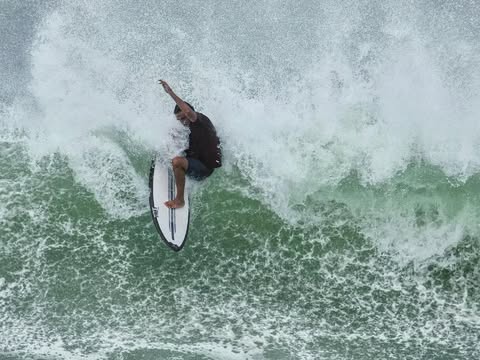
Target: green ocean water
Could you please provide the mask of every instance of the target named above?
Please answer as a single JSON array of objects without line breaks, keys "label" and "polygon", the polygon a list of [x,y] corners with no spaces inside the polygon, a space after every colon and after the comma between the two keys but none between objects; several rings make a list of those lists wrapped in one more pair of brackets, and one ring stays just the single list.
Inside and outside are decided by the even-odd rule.
[{"label": "green ocean water", "polygon": [[[480,355],[480,156],[480,72],[480,7],[472,1],[413,2],[361,1],[223,3],[218,1],[185,3],[165,2],[0,2],[2,53],[0,96],[0,359],[129,359],[253,359],[369,359],[478,359]],[[155,84],[159,77],[167,79],[178,93],[211,118],[222,140],[224,166],[203,183],[190,182],[191,220],[188,240],[182,252],[172,252],[157,235],[150,216],[148,178],[152,156],[171,157],[185,146],[186,137],[172,116],[173,103]]]},{"label": "green ocean water", "polygon": [[[307,358],[385,358],[474,359],[478,354],[479,244],[477,235],[465,233],[454,244],[422,261],[399,262],[393,249],[379,250],[376,239],[367,237],[362,230],[361,208],[374,206],[379,211],[397,198],[403,198],[404,211],[414,212],[417,228],[438,227],[470,205],[477,211],[479,178],[475,176],[463,185],[450,184],[440,172],[426,166],[414,166],[383,187],[364,188],[353,176],[335,190],[311,198],[297,211],[303,219],[294,225],[282,219],[259,201],[243,195],[241,189],[249,186],[236,172],[219,172],[193,196],[192,221],[187,247],[178,254],[171,251],[160,241],[152,224],[146,198],[144,212],[127,219],[115,219],[103,210],[91,192],[77,182],[65,158],[57,154],[43,159],[33,167],[20,144],[2,142],[2,214],[1,291],[3,359],[33,358],[188,359],[231,358],[274,359]],[[134,164],[147,183],[149,163],[145,161]],[[313,212],[323,221],[313,223],[305,221]],[[429,244],[417,244],[420,249]]]}]

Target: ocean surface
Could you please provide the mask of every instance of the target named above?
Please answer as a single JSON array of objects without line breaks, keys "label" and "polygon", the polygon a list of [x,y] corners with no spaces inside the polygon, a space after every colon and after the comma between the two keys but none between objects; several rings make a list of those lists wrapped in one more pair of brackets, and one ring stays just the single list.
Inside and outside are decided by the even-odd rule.
[{"label": "ocean surface", "polygon": [[[30,1],[0,0],[0,359],[218,360],[269,359],[373,360],[380,359],[475,360],[480,358],[480,6],[477,0],[237,1],[113,1]],[[172,115],[174,103],[157,83],[160,78],[168,81],[176,93],[212,119],[222,140],[225,165],[204,182],[187,184],[191,191],[191,225],[187,244],[179,254],[172,251],[161,241],[152,223],[148,202],[148,175],[152,157],[171,158],[186,145],[187,135]]]}]

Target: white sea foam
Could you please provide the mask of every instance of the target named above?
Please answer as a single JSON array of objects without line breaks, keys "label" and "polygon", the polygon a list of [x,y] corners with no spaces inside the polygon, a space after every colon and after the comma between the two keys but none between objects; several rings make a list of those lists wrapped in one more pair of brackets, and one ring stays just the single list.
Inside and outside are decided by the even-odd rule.
[{"label": "white sea foam", "polygon": [[[149,256],[145,274],[136,275],[129,255],[146,256],[127,247],[134,241],[121,233],[113,244],[99,223],[77,226],[81,244],[69,248],[66,240],[56,238],[52,247],[26,232],[20,240],[12,230],[13,244],[36,260],[25,264],[17,282],[61,308],[76,298],[46,297],[37,279],[25,278],[29,273],[46,275],[47,289],[54,288],[63,268],[41,257],[60,243],[68,248],[61,254],[77,253],[79,246],[91,246],[95,256],[106,257],[108,289],[91,297],[94,310],[78,307],[65,325],[65,340],[58,340],[55,326],[24,324],[14,312],[4,313],[13,328],[1,335],[13,352],[23,346],[31,355],[88,358],[82,351],[93,343],[96,357],[109,357],[107,348],[125,352],[146,349],[163,349],[214,358],[262,358],[268,347],[285,345],[289,351],[316,358],[308,346],[317,346],[319,338],[333,344],[373,340],[425,347],[443,341],[451,346],[460,332],[478,327],[478,317],[465,297],[460,307],[454,293],[426,287],[424,278],[409,278],[403,272],[409,263],[440,266],[456,259],[435,259],[470,234],[478,234],[476,199],[462,201],[455,191],[480,171],[478,43],[467,38],[438,38],[413,20],[423,14],[390,2],[370,17],[359,2],[300,8],[287,4],[266,10],[264,2],[247,8],[232,4],[204,5],[196,11],[149,10],[138,4],[87,1],[73,5],[73,1],[48,15],[40,26],[31,54],[31,99],[18,99],[3,116],[26,133],[1,133],[1,140],[20,141],[35,164],[57,151],[66,161],[76,181],[94,196],[108,217],[125,219],[148,212],[146,168],[153,151],[171,158],[182,146],[182,141],[172,141],[170,134],[179,127],[171,113],[173,103],[156,83],[158,77],[168,80],[176,91],[212,119],[223,141],[225,165],[208,185],[256,198],[282,218],[271,226],[278,234],[248,232],[228,233],[235,240],[252,246],[262,243],[261,251],[250,256],[219,246],[201,243],[206,232],[198,232],[197,248],[204,246],[215,268],[201,267],[201,261],[182,263],[190,254],[167,263],[201,270],[182,280],[196,285],[164,289],[171,274],[154,267],[167,259]],[[77,337],[70,324],[83,324],[93,317],[103,318],[90,324],[91,333],[81,335],[86,347],[70,353],[65,342]],[[190,320],[180,326],[168,323],[170,319],[159,304],[170,306],[171,296]],[[347,252],[362,235],[373,247],[364,261]],[[266,217],[271,213],[247,204],[244,209],[231,209],[233,216],[221,225],[230,226],[255,210]],[[98,274],[80,262],[81,269],[66,267],[84,287]],[[413,163],[438,170],[435,176],[403,177]],[[44,232],[49,231],[46,210],[30,208],[33,223]],[[0,297],[13,301],[16,295],[5,278],[0,279]],[[186,346],[181,335],[214,338]],[[349,323],[359,311],[369,316],[354,330]],[[31,304],[33,320],[42,318],[44,304]],[[171,346],[154,338],[178,333]],[[58,225],[65,235],[73,235],[69,220]],[[218,285],[224,299],[213,298],[211,284]],[[256,281],[267,283],[259,294],[249,285]],[[118,304],[117,294],[132,300],[135,305]],[[8,201],[0,207],[0,222],[6,218]],[[130,324],[115,333],[116,322]],[[137,156],[145,158],[145,166],[134,163]],[[460,347],[472,344],[468,333]],[[435,316],[441,326],[438,330],[430,322]],[[291,15],[304,11],[305,21]],[[333,251],[323,249],[334,240]],[[236,182],[236,173],[246,181]],[[268,16],[253,21],[266,11]],[[246,15],[240,24],[233,21]]]},{"label": "white sea foam", "polygon": [[123,132],[133,138],[138,137],[140,132],[143,145],[168,154],[174,154],[178,147],[170,145],[171,140],[168,132],[174,123],[170,115],[157,111],[157,106],[140,112],[135,103],[120,99],[117,93],[124,84],[126,70],[122,63],[105,53],[90,47],[86,43],[65,34],[65,19],[57,13],[53,13],[45,22],[32,51],[32,78],[31,91],[34,96],[38,113],[33,116],[25,116],[21,124],[30,134],[29,145],[33,159],[39,159],[53,152],[58,152],[67,157],[78,181],[92,191],[103,207],[112,215],[126,217],[142,212],[145,206],[146,188],[146,181],[135,172],[124,150],[112,139],[107,136],[110,128]]},{"label": "white sea foam", "polygon": [[[480,126],[476,115],[480,110],[479,71],[470,65],[479,59],[473,55],[476,44],[446,40],[438,46],[452,47],[454,55],[443,60],[428,35],[418,36],[411,24],[402,20],[387,18],[378,38],[360,41],[348,48],[348,41],[338,36],[330,43],[321,38],[318,47],[305,53],[312,62],[307,68],[301,54],[283,54],[282,49],[269,49],[284,55],[286,63],[274,58],[275,74],[259,55],[260,69],[244,69],[246,59],[239,58],[235,68],[228,61],[235,46],[218,37],[206,36],[203,43],[196,45],[193,30],[179,26],[152,28],[173,37],[161,40],[164,46],[172,46],[169,54],[143,46],[155,40],[150,33],[144,36],[136,26],[125,24],[119,13],[103,25],[101,11],[93,13],[87,2],[84,9],[93,35],[90,39],[78,29],[79,18],[67,7],[46,18],[33,46],[31,90],[39,111],[37,116],[27,118],[25,127],[39,135],[29,142],[36,157],[56,150],[67,155],[78,180],[90,190],[109,213],[125,217],[141,211],[147,186],[134,171],[126,154],[110,139],[99,137],[95,133],[109,127],[124,131],[146,148],[153,148],[170,158],[180,146],[171,144],[170,132],[175,125],[171,112],[172,102],[153,80],[159,75],[171,75],[171,85],[186,99],[212,118],[223,141],[226,173],[236,166],[252,186],[252,193],[285,219],[296,220],[297,216],[291,205],[308,202],[307,197],[339,183],[352,173],[358,174],[361,184],[377,186],[386,183],[420,158],[439,168],[446,174],[463,181],[480,171]],[[196,57],[185,57],[180,60],[184,66],[180,74],[173,72],[170,57],[177,51],[174,47],[181,39],[196,50]],[[458,87],[451,72],[462,66],[469,74],[468,86]],[[331,13],[323,31],[334,25],[333,17],[343,17],[345,8],[327,8]],[[344,30],[355,35],[360,18],[352,17]],[[119,26],[129,28],[128,38],[142,38],[142,45],[128,42]],[[213,54],[209,49],[214,41],[224,53]],[[248,55],[256,48],[254,44],[244,49]],[[124,193],[134,194],[131,200],[122,199]],[[144,55],[127,55],[138,51],[145,51]],[[146,75],[140,64],[153,72]],[[288,39],[293,49],[298,49],[292,39]],[[417,237],[413,228],[409,236]],[[153,19],[142,18],[147,24]],[[452,222],[446,228],[456,227]]]}]

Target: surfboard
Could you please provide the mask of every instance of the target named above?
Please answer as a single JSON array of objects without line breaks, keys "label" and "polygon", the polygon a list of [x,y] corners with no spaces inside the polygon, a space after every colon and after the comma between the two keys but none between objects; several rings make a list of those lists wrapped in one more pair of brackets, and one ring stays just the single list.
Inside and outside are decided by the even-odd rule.
[{"label": "surfboard", "polygon": [[185,206],[178,209],[170,209],[165,206],[164,202],[175,198],[176,194],[176,189],[175,176],[171,165],[166,165],[161,162],[159,158],[152,161],[149,178],[150,196],[149,200],[152,218],[157,231],[162,239],[169,247],[175,251],[180,251],[183,247],[187,238],[190,216],[189,201],[187,188],[185,188]]}]

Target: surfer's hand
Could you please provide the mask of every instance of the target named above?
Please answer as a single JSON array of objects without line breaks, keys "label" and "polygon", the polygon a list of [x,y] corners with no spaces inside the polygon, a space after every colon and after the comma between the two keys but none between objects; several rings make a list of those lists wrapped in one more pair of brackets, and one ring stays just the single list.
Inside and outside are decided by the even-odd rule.
[{"label": "surfer's hand", "polygon": [[173,92],[169,85],[168,84],[168,83],[163,80],[159,80],[158,83],[162,85],[165,91],[169,94],[171,94]]}]

